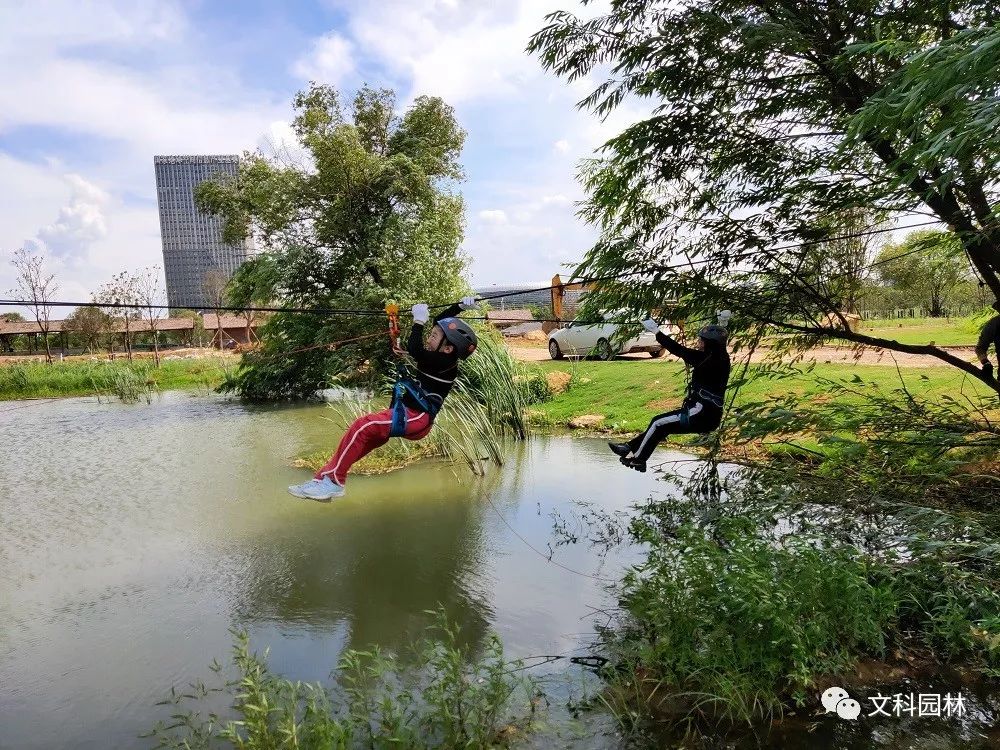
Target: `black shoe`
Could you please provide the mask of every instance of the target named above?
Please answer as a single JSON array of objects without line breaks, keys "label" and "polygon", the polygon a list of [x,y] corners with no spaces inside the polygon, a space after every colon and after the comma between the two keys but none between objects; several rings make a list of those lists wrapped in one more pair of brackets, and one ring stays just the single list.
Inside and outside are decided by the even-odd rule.
[{"label": "black shoe", "polygon": [[631,450],[627,444],[623,443],[617,443],[609,442],[608,445],[613,452],[619,456],[624,458]]},{"label": "black shoe", "polygon": [[633,458],[628,458],[622,457],[621,462],[623,465],[633,469],[641,473],[645,473],[647,469],[646,462]]}]

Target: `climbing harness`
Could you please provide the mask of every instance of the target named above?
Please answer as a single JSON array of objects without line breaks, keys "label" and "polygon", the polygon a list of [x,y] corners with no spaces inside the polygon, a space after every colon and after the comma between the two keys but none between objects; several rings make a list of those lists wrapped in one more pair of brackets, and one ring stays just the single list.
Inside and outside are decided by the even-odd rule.
[{"label": "climbing harness", "polygon": [[[407,418],[405,400],[407,393],[420,410],[428,414],[432,421],[442,406],[443,398],[434,394],[428,394],[402,363],[397,363],[397,373],[390,406],[392,414],[389,437],[401,437],[405,435],[407,426]],[[395,303],[388,303],[385,308],[388,319],[390,341],[393,352],[398,355],[405,354],[399,345],[399,306]]]},{"label": "climbing harness", "polygon": [[699,387],[697,391],[694,394],[697,399],[706,403],[708,403],[720,408],[724,408],[724,401],[723,397],[704,388]]},{"label": "climbing harness", "polygon": [[442,406],[443,398],[436,394],[428,394],[419,383],[406,369],[405,365],[397,364],[397,377],[394,385],[391,404],[392,414],[389,437],[402,437],[406,434],[407,420],[406,408],[403,397],[408,394],[418,406],[421,411],[427,413],[430,419],[434,419]]}]

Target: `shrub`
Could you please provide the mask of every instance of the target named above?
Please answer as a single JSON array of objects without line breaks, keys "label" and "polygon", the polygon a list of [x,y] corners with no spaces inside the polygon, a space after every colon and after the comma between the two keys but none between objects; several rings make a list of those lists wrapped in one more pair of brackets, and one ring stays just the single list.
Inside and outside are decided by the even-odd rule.
[{"label": "shrub", "polygon": [[672,543],[653,542],[647,560],[624,578],[622,604],[628,615],[625,628],[611,640],[626,679],[643,680],[635,675],[652,675],[652,682],[665,684],[695,710],[742,720],[781,711],[786,695],[801,703],[816,676],[844,670],[860,653],[880,653],[885,644],[884,632],[895,614],[895,601],[888,585],[876,586],[869,581],[869,565],[852,546],[821,546],[812,539],[788,535],[778,542],[749,534],[744,525],[726,520],[711,532],[693,525],[680,526]]},{"label": "shrub", "polygon": [[[472,660],[458,644],[458,629],[447,625],[439,612],[438,641],[426,640],[416,648],[416,665],[405,670],[395,656],[377,650],[345,652],[339,663],[339,684],[333,688],[293,682],[270,673],[265,658],[250,651],[247,634],[237,632],[232,656],[237,678],[216,689],[197,685],[193,692],[175,693],[167,702],[181,706],[204,699],[215,692],[228,695],[230,719],[177,709],[171,724],[160,723],[147,735],[158,740],[157,748],[209,748],[226,747],[254,750],[285,748],[344,750],[351,748],[461,748],[478,749],[506,747],[529,728],[534,709],[534,683],[522,675],[522,665],[505,661],[501,641],[494,635],[489,636],[482,657]],[[212,671],[221,672],[219,664]]]}]

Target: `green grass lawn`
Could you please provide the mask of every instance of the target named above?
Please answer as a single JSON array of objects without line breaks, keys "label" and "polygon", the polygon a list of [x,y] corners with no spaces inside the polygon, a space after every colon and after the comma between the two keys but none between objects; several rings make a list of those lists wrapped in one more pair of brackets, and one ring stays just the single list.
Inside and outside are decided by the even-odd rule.
[{"label": "green grass lawn", "polygon": [[974,346],[978,337],[979,326],[970,318],[918,318],[914,319],[881,320],[877,319],[863,321],[859,332],[894,340],[904,344],[926,344],[933,343],[940,346]]},{"label": "green grass lawn", "polygon": [[0,365],[0,400],[93,395],[104,391],[110,375],[115,368],[131,368],[151,386],[160,390],[188,388],[216,388],[222,381],[225,373],[223,365],[217,357],[163,361],[157,369],[150,360],[137,360],[131,364],[121,360],[110,362],[82,360],[67,360],[49,365],[39,362]]},{"label": "green grass lawn", "polygon": [[[570,418],[587,414],[604,415],[606,427],[622,431],[633,431],[645,428],[652,416],[678,407],[686,388],[684,367],[676,361],[636,360],[615,360],[608,362],[591,361],[573,362],[541,362],[537,364],[544,372],[561,371],[574,375],[569,389],[555,396],[550,401],[531,406],[532,421],[537,424],[564,425]],[[900,386],[899,375],[895,367],[840,364],[818,364],[812,371],[781,380],[757,380],[742,386],[737,397],[737,404],[777,393],[795,393],[806,399],[829,397],[828,389],[820,379],[849,381],[857,374],[869,388],[873,384],[889,392]],[[948,366],[902,370],[907,387],[914,394],[931,395],[937,393],[957,394],[964,388],[966,393],[979,392],[976,383]],[[733,378],[741,372],[737,366]]]}]

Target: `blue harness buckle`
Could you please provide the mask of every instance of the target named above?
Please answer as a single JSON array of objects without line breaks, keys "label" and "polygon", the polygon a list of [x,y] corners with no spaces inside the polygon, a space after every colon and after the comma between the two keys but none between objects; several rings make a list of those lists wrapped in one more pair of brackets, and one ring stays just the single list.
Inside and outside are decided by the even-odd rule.
[{"label": "blue harness buckle", "polygon": [[407,393],[418,405],[420,410],[428,414],[432,421],[440,409],[441,403],[425,392],[418,382],[406,375],[401,373],[394,385],[391,407],[392,411],[392,419],[389,433],[389,437],[403,437],[406,432],[407,422],[406,407],[404,403],[404,397]]}]

